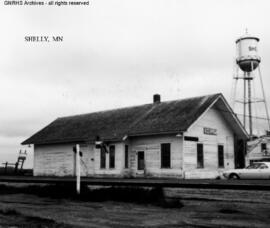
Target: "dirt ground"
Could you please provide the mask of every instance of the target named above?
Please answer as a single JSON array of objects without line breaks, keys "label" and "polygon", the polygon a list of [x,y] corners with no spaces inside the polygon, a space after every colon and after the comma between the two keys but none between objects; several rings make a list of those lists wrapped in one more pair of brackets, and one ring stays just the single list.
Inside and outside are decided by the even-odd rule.
[{"label": "dirt ground", "polygon": [[[143,202],[134,197],[134,201],[118,198],[112,195],[117,191],[109,189],[101,192],[101,196],[93,193],[95,200],[87,198],[81,199],[70,197],[57,197],[44,194],[36,194],[31,188],[27,194],[27,188],[17,190],[0,187],[0,227],[89,227],[98,228],[113,227],[117,228],[142,227],[160,227],[158,228],[186,227],[270,227],[270,193],[263,191],[208,190],[198,189],[165,189],[163,192],[165,196],[163,200],[158,199],[161,203],[150,201]],[[138,190],[127,190],[130,200]],[[121,189],[121,196],[126,190]],[[149,190],[145,197],[149,197]],[[143,194],[140,190],[139,194]],[[154,194],[150,190],[150,194]]]}]

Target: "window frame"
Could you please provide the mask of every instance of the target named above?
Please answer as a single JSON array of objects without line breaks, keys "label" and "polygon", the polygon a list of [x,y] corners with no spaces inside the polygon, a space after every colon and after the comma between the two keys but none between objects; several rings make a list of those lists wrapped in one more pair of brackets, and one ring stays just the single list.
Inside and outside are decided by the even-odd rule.
[{"label": "window frame", "polygon": [[[109,169],[115,169],[115,145],[110,145],[109,148]],[[113,157],[113,161],[112,159]]]},{"label": "window frame", "polygon": [[[204,148],[203,143],[197,143],[197,169],[204,169]],[[199,159],[201,159],[202,157],[202,161],[200,163]],[[199,149],[201,146],[201,151],[199,151]],[[201,152],[201,155],[199,155],[199,152]]]},{"label": "window frame", "polygon": [[[136,152],[137,156],[136,155],[137,159],[137,171],[141,171],[145,170],[145,151],[143,150],[138,151]],[[144,167],[140,168],[141,163],[138,161],[143,161],[143,166]],[[140,155],[143,155],[140,157],[144,159],[139,159]]]},{"label": "window frame", "polygon": [[106,152],[105,148],[101,147],[100,150],[100,169],[106,169]]},{"label": "window frame", "polygon": [[267,143],[263,143],[265,142],[261,143],[261,151],[262,153],[266,151],[267,151]]},{"label": "window frame", "polygon": [[124,156],[124,168],[127,169],[129,168],[129,145],[125,145]]},{"label": "window frame", "polygon": [[[224,157],[225,159],[224,154],[224,145],[222,144],[218,144],[218,151],[217,150],[218,154],[217,152],[218,158],[218,168],[224,168],[225,166],[225,161]],[[220,158],[220,150],[219,149],[222,148],[222,155]],[[222,164],[220,163],[221,159],[222,157]]]},{"label": "window frame", "polygon": [[[170,169],[171,167],[171,143],[161,143],[160,152],[160,163],[161,169]],[[168,155],[164,154],[166,153],[170,154]],[[167,156],[169,158],[166,158]],[[168,162],[168,164],[165,163]],[[165,147],[168,146],[167,148]],[[166,159],[164,160],[165,157]],[[166,151],[167,150],[169,151]]]}]

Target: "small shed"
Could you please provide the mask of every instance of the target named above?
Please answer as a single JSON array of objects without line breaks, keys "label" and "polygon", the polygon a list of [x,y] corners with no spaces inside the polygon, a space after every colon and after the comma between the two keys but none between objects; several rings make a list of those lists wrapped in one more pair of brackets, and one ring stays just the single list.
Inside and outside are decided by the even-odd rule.
[{"label": "small shed", "polygon": [[264,135],[252,140],[247,142],[247,151],[246,162],[247,164],[251,164],[254,162],[270,162],[270,136],[268,135]]},{"label": "small shed", "polygon": [[83,155],[81,159],[81,175],[95,177],[118,177],[193,178],[215,178],[224,170],[243,166],[245,161],[245,142],[249,136],[221,93],[178,100],[162,102],[159,95],[154,96],[153,103],[136,106],[86,114],[58,118],[41,130],[26,140],[21,144],[34,144],[34,176],[71,176],[76,174],[75,155],[72,148],[79,143]]}]

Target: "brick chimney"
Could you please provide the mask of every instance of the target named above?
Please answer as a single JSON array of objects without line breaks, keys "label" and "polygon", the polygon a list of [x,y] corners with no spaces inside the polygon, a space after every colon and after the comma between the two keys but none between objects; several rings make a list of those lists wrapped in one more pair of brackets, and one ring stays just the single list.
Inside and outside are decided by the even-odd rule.
[{"label": "brick chimney", "polygon": [[156,104],[160,103],[161,101],[161,96],[158,94],[154,94],[153,97],[153,103]]}]

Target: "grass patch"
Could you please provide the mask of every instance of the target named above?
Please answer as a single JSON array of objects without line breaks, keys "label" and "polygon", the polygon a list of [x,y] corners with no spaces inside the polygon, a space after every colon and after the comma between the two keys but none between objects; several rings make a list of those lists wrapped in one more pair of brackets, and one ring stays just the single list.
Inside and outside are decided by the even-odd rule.
[{"label": "grass patch", "polygon": [[[8,209],[4,209],[0,210],[0,215],[1,215],[5,216],[5,218],[9,217],[11,219],[8,219],[8,227],[26,227],[37,228],[35,227],[41,228],[45,227],[56,228],[71,228],[72,226],[61,223],[58,223],[52,219],[49,219],[35,216],[31,216],[25,215],[19,212],[14,209],[12,209],[6,208]],[[0,221],[0,228],[2,224],[1,223],[1,218]]]}]

